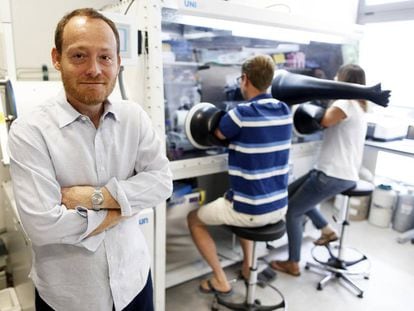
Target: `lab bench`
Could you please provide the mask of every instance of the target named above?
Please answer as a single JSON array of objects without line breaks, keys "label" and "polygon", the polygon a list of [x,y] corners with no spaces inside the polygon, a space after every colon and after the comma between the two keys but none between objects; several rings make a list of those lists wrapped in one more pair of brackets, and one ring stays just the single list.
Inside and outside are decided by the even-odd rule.
[{"label": "lab bench", "polygon": [[365,145],[363,161],[363,165],[374,175],[376,170],[378,155],[380,151],[413,158],[414,156],[414,139],[401,139],[399,140],[387,141],[381,142],[383,141],[366,140]]}]

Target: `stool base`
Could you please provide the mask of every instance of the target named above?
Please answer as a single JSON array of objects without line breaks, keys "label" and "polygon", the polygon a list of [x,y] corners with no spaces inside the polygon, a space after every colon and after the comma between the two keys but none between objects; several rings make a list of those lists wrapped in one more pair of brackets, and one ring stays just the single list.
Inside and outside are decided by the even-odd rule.
[{"label": "stool base", "polygon": [[259,242],[267,242],[279,239],[285,234],[285,225],[283,221],[280,221],[275,224],[272,224],[257,228],[252,228],[230,227],[231,231],[240,238],[244,238],[253,242],[251,258],[251,264],[249,268],[249,278],[247,281],[241,276],[233,282],[243,281],[245,286],[245,294],[244,301],[239,303],[228,301],[218,294],[215,294],[211,310],[217,311],[220,304],[231,310],[250,310],[248,311],[268,310],[287,309],[285,300],[283,295],[277,288],[266,282],[260,284],[265,284],[278,293],[282,300],[278,304],[265,306],[261,304],[260,300],[256,298],[256,291],[258,283],[258,267],[257,244]]},{"label": "stool base", "polygon": [[[246,298],[245,302],[239,303],[227,301],[220,296],[216,294],[211,308],[212,311],[219,311],[219,305],[225,306],[227,308],[231,310],[252,311],[265,311],[276,310],[280,309],[287,310],[287,306],[283,296],[279,290],[273,286],[269,284],[266,285],[270,287],[274,290],[281,296],[282,300],[280,303],[273,305],[261,305],[261,301],[259,299],[255,299],[252,303],[248,303]],[[248,290],[249,285],[246,284],[246,293]],[[248,297],[248,295],[245,296]]]},{"label": "stool base", "polygon": [[317,288],[318,290],[322,290],[329,282],[335,279],[340,279],[344,281],[339,284],[347,285],[354,290],[359,298],[363,298],[364,291],[353,282],[348,276],[351,275],[358,276],[362,276],[366,279],[370,278],[369,277],[369,272],[364,271],[362,272],[355,272],[348,270],[348,268],[357,264],[364,261],[368,261],[368,258],[364,255],[362,253],[360,258],[355,260],[349,261],[344,260],[334,256],[329,247],[330,246],[326,246],[328,250],[330,256],[327,261],[322,261],[315,257],[312,252],[313,259],[318,263],[313,263],[307,262],[305,268],[306,270],[310,270],[312,268],[318,270],[314,272],[319,272],[324,274],[326,276],[318,283]]}]

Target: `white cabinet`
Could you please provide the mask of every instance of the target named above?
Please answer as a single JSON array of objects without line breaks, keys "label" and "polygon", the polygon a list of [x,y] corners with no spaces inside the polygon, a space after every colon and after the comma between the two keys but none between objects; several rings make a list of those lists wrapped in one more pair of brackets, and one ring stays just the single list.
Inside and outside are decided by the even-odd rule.
[{"label": "white cabinet", "polygon": [[13,193],[11,182],[10,181],[2,183],[1,196],[3,198],[2,203],[4,208],[6,228],[7,232],[4,234],[4,238],[8,251],[8,271],[12,274],[13,285],[22,310],[34,310],[34,287],[31,281],[28,277],[31,267],[31,257],[32,259],[30,241],[24,232],[18,215]]}]

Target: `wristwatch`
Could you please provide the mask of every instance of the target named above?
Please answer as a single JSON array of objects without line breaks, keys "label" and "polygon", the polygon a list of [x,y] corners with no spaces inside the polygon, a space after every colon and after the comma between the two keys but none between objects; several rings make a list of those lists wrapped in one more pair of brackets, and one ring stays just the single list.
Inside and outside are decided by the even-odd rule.
[{"label": "wristwatch", "polygon": [[104,197],[101,188],[95,188],[94,192],[93,192],[91,197],[92,207],[93,210],[98,211],[100,210],[103,204],[104,200]]}]

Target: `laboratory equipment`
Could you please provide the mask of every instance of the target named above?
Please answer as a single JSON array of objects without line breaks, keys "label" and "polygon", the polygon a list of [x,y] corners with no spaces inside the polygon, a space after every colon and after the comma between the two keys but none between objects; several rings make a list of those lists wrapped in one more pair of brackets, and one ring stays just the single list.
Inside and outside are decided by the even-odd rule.
[{"label": "laboratory equipment", "polygon": [[391,185],[381,184],[375,188],[373,193],[369,216],[368,220],[372,224],[381,227],[387,228],[391,224],[393,209],[396,201],[397,195],[393,189]]}]

